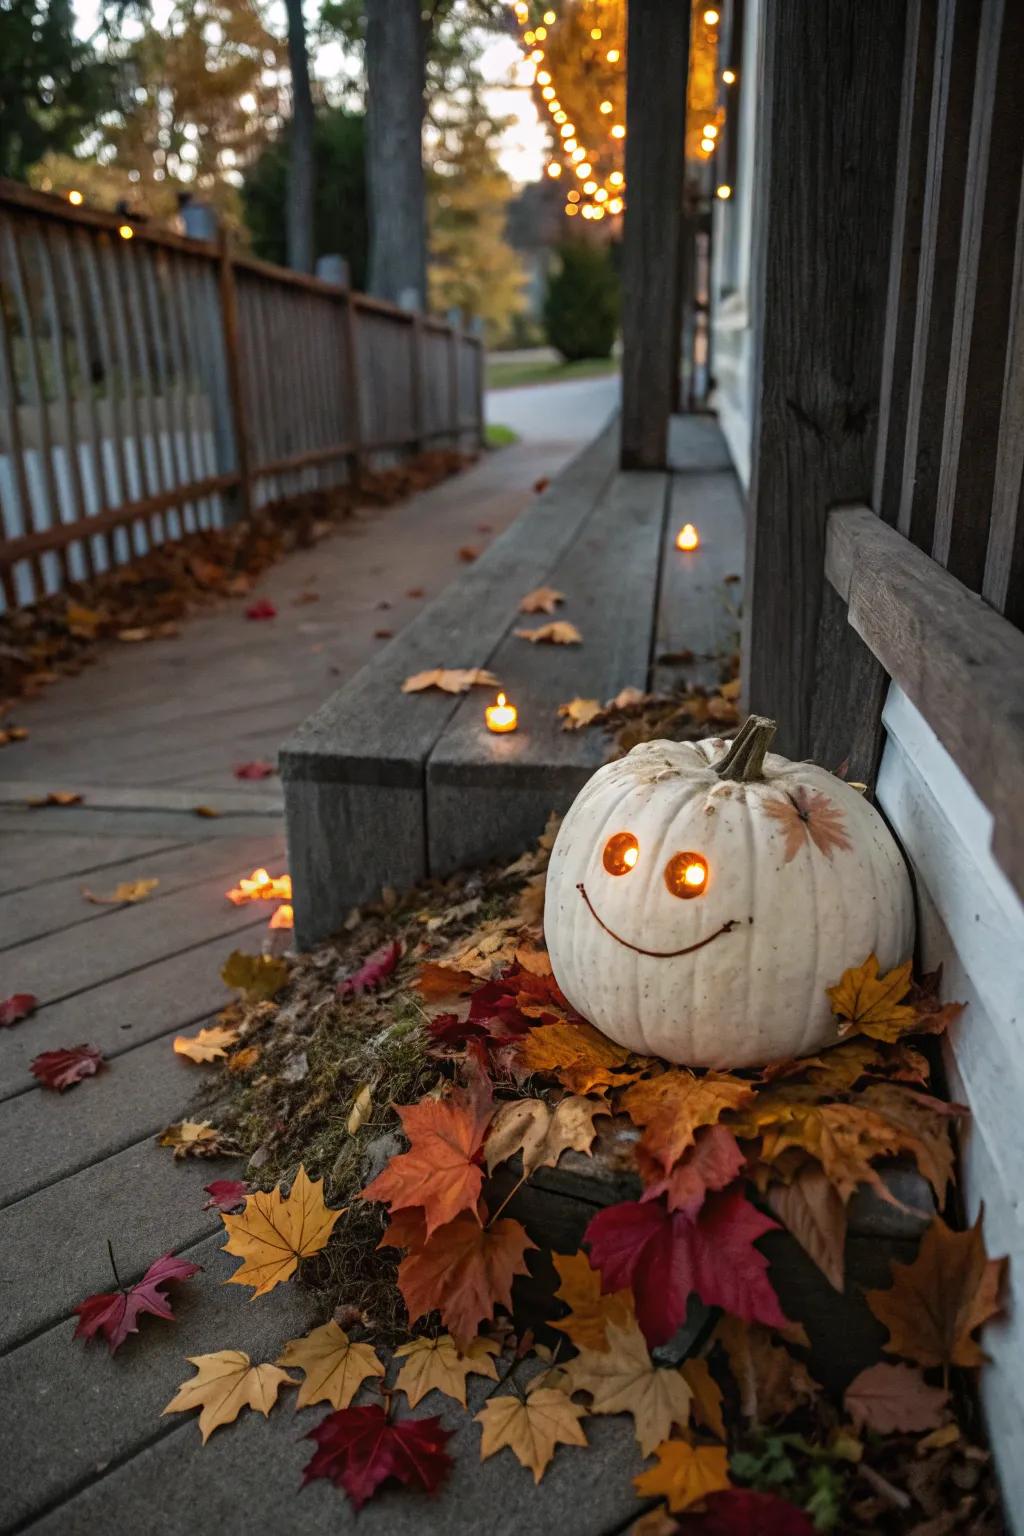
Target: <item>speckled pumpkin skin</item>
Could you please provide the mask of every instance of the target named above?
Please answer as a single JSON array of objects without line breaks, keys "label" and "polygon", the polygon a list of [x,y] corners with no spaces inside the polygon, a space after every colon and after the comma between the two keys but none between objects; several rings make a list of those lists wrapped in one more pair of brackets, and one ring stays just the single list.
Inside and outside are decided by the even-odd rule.
[{"label": "speckled pumpkin skin", "polygon": [[[575,1009],[611,1039],[636,1051],[694,1067],[726,1068],[762,1065],[816,1051],[837,1042],[837,1030],[824,989],[874,951],[883,971],[909,958],[915,933],[912,891],[903,856],[881,817],[861,794],[822,768],[767,754],[761,779],[750,782],[720,780],[712,769],[729,744],[714,738],[695,743],[650,742],[599,770],[582,789],[562,823],[552,852],[546,887],[545,936],[556,981]],[[680,899],[668,890],[663,873],[670,856],[681,851],[701,854],[709,866],[706,890],[694,899]],[[621,876],[607,873],[602,856],[610,836],[631,832],[640,843],[636,866]],[[641,954],[635,949],[673,951],[709,940],[702,948],[670,957]],[[819,828],[820,848],[806,829]]]}]

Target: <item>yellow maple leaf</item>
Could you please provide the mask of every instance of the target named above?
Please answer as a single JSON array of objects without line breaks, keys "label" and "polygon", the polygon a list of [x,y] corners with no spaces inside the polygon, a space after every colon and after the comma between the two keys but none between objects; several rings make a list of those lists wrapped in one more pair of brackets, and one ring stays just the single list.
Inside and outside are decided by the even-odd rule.
[{"label": "yellow maple leaf", "polygon": [[563,720],[562,729],[566,731],[578,730],[584,728],[598,715],[602,713],[602,706],[599,700],[583,698],[578,696],[557,707],[557,716]]},{"label": "yellow maple leaf", "polygon": [[276,1364],[301,1368],[305,1374],[295,1404],[296,1410],[327,1399],[335,1409],[348,1408],[365,1379],[384,1376],[385,1370],[371,1344],[352,1341],[333,1319],[302,1337],[286,1342]]},{"label": "yellow maple leaf", "polygon": [[497,1372],[492,1356],[499,1354],[499,1346],[495,1340],[483,1337],[474,1338],[461,1352],[449,1333],[436,1338],[420,1337],[395,1350],[395,1357],[403,1361],[395,1388],[406,1393],[410,1407],[415,1407],[430,1391],[435,1390],[453,1398],[466,1408],[466,1379],[471,1374],[478,1374],[497,1381]]},{"label": "yellow maple leaf", "polygon": [[563,1152],[570,1149],[589,1154],[596,1133],[593,1122],[596,1116],[611,1114],[609,1106],[599,1100],[573,1095],[562,1099],[552,1110],[544,1101],[537,1099],[514,1100],[502,1105],[493,1118],[485,1145],[485,1159],[488,1172],[518,1152],[522,1153],[524,1176],[528,1177],[540,1167],[555,1167]]},{"label": "yellow maple leaf", "polygon": [[862,965],[845,970],[839,984],[826,989],[834,1014],[840,1019],[839,1034],[861,1033],[891,1043],[914,1028],[917,1010],[902,1001],[911,988],[911,960],[879,977],[877,957],[872,953]]},{"label": "yellow maple leaf", "polygon": [[173,1042],[173,1049],[176,1054],[182,1055],[197,1063],[207,1062],[226,1056],[226,1048],[236,1043],[239,1037],[238,1030],[232,1027],[216,1026],[212,1028],[201,1029],[195,1037],[176,1036]]},{"label": "yellow maple leaf", "polygon": [[82,893],[85,898],[94,904],[107,905],[133,904],[146,899],[159,884],[157,877],[119,883],[110,895],[99,895],[84,887]]},{"label": "yellow maple leaf", "polygon": [[238,1151],[238,1147],[208,1122],[181,1121],[168,1127],[158,1135],[158,1145],[172,1148],[175,1159],[179,1160],[189,1156],[203,1157],[220,1155]]},{"label": "yellow maple leaf", "polygon": [[552,1321],[551,1326],[565,1333],[578,1349],[602,1350],[607,1348],[607,1330],[610,1325],[628,1326],[635,1316],[632,1292],[627,1289],[602,1295],[600,1271],[592,1268],[585,1254],[562,1255],[552,1252],[552,1259],[561,1280],[555,1296],[572,1309],[567,1317]]},{"label": "yellow maple leaf", "polygon": [[234,1421],[243,1407],[251,1407],[268,1417],[282,1386],[296,1384],[296,1379],[271,1364],[253,1365],[248,1354],[235,1350],[226,1350],[187,1359],[196,1369],[196,1376],[182,1384],[174,1397],[162,1411],[163,1415],[200,1409],[199,1426],[204,1445],[216,1428]]},{"label": "yellow maple leaf", "polygon": [[692,1392],[683,1374],[677,1369],[661,1368],[654,1364],[643,1336],[634,1319],[626,1325],[610,1324],[607,1330],[605,1349],[582,1349],[566,1368],[571,1382],[571,1392],[586,1391],[592,1398],[591,1411],[600,1414],[628,1411],[633,1416],[636,1434],[644,1456],[650,1455],[658,1444],[668,1438],[675,1424],[684,1430],[689,1423]]},{"label": "yellow maple leaf", "polygon": [[724,1446],[694,1446],[681,1440],[663,1442],[656,1450],[658,1464],[633,1479],[634,1487],[639,1497],[665,1497],[672,1513],[679,1513],[712,1493],[724,1490],[731,1486],[728,1474],[728,1452]]},{"label": "yellow maple leaf", "polygon": [[521,1464],[533,1472],[535,1484],[539,1483],[559,1444],[586,1446],[586,1437],[579,1421],[584,1415],[584,1408],[573,1403],[565,1393],[553,1388],[540,1388],[524,1399],[506,1395],[490,1398],[475,1418],[482,1426],[481,1461],[505,1447],[511,1449]]},{"label": "yellow maple leaf", "polygon": [[232,951],[221,970],[221,976],[227,986],[239,990],[248,1001],[268,1001],[274,998],[287,982],[289,973],[287,962],[280,958],[263,955],[250,955],[240,951]]},{"label": "yellow maple leaf", "polygon": [[582,644],[582,636],[576,626],[569,621],[558,620],[532,630],[526,629],[516,629],[514,633],[516,637],[525,639],[533,643],[543,643],[563,645]]},{"label": "yellow maple leaf", "polygon": [[564,601],[565,594],[548,586],[543,585],[530,591],[521,598],[519,605],[519,611],[527,614],[538,613],[553,614],[558,604]]},{"label": "yellow maple leaf", "polygon": [[434,688],[451,693],[463,693],[475,686],[500,687],[499,679],[490,671],[480,668],[461,668],[455,669],[433,668],[406,678],[402,685],[402,693],[409,693]]},{"label": "yellow maple leaf", "polygon": [[723,1414],[723,1402],[721,1390],[711,1373],[707,1360],[700,1356],[693,1356],[683,1361],[680,1370],[691,1390],[696,1421],[722,1441],[726,1441],[726,1431]]},{"label": "yellow maple leaf", "polygon": [[634,1059],[628,1050],[612,1042],[590,1025],[559,1022],[531,1029],[518,1043],[518,1058],[525,1071],[554,1075],[574,1093],[585,1094],[594,1088],[629,1083],[647,1069],[647,1062],[634,1069],[629,1065]]},{"label": "yellow maple leaf", "polygon": [[266,1293],[293,1274],[300,1260],[322,1250],[343,1212],[328,1210],[322,1196],[322,1180],[311,1181],[301,1165],[289,1193],[283,1197],[280,1184],[268,1192],[258,1192],[247,1197],[243,1211],[237,1215],[222,1213],[222,1219],[230,1237],[223,1250],[242,1258],[244,1262],[226,1282],[254,1286],[253,1298]]}]

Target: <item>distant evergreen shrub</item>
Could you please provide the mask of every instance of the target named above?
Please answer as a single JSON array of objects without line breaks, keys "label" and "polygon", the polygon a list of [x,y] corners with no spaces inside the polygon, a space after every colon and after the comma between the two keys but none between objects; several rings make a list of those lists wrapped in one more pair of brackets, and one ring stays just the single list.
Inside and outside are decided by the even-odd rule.
[{"label": "distant evergreen shrub", "polygon": [[559,268],[549,281],[544,310],[544,321],[548,340],[566,361],[610,357],[619,322],[619,284],[607,246],[578,241],[564,244],[559,251]]}]

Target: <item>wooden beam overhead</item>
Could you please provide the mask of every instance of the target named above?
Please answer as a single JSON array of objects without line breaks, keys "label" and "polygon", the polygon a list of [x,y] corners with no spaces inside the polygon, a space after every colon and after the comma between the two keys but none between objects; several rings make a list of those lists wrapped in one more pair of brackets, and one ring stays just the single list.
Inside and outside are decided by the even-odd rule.
[{"label": "wooden beam overhead", "polygon": [[623,243],[622,468],[661,469],[667,465],[668,420],[674,408],[680,359],[679,310],[682,204],[685,161],[686,88],[689,56],[690,9],[678,0],[629,0],[627,28],[627,101],[626,176],[627,198]]}]

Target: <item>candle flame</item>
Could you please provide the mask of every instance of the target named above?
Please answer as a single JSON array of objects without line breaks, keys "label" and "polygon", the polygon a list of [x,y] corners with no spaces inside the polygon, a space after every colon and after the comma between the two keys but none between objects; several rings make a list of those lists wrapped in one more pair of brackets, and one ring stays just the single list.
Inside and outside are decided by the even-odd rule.
[{"label": "candle flame", "polygon": [[498,707],[505,707],[507,703],[506,695],[502,692],[498,693],[496,702]]},{"label": "candle flame", "polygon": [[676,547],[684,551],[692,551],[699,547],[700,539],[697,529],[692,523],[686,523],[679,531],[676,537]]}]

